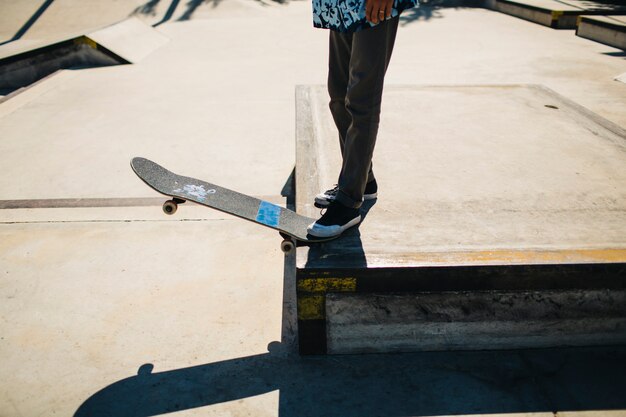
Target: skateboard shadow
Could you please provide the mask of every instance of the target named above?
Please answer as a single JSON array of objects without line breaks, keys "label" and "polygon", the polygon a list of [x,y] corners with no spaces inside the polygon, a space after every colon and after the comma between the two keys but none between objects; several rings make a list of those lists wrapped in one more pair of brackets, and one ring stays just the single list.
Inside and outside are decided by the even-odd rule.
[{"label": "skateboard shadow", "polygon": [[352,355],[328,357],[300,357],[292,353],[281,343],[275,342],[268,345],[269,353],[245,357],[181,369],[154,373],[151,364],[141,366],[137,374],[109,385],[86,400],[75,413],[75,417],[124,416],[154,416],[247,398],[279,390],[279,417],[331,416],[352,417],[513,413],[621,409],[626,408],[626,347],[582,348],[519,351],[479,352],[461,352],[378,355]]},{"label": "skateboard shadow", "polygon": [[305,264],[305,268],[338,267],[363,268],[367,267],[367,260],[362,243],[360,230],[360,226],[366,219],[369,212],[376,203],[376,199],[365,201],[361,207],[360,212],[362,220],[360,224],[348,230],[340,237],[331,241],[320,243],[315,243],[308,246],[307,260]]}]

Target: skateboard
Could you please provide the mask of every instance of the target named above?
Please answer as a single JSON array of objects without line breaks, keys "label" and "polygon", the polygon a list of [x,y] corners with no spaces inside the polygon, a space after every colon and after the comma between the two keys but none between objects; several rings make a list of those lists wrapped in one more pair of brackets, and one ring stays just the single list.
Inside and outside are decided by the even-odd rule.
[{"label": "skateboard", "polygon": [[299,214],[293,211],[271,203],[204,181],[189,177],[180,176],[145,158],[137,157],[132,159],[131,166],[139,178],[156,191],[171,198],[163,203],[163,211],[169,215],[173,215],[177,210],[178,205],[186,201],[190,201],[236,216],[279,231],[284,240],[281,244],[281,249],[285,254],[293,251],[298,242],[305,244],[328,241],[339,237],[323,238],[318,238],[308,234],[306,227],[316,220]]}]

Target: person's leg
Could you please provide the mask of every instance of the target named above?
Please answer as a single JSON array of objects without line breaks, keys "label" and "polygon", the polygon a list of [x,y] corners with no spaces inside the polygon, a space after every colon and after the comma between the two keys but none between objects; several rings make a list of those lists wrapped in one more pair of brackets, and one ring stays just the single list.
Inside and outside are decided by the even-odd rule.
[{"label": "person's leg", "polygon": [[[337,186],[315,196],[315,203],[320,207],[325,207],[337,198],[338,192],[343,187],[341,202],[348,207],[358,207],[363,199],[377,198],[378,188],[372,167],[372,155],[377,133],[384,76],[391,56],[398,26],[398,17],[384,22],[374,28],[348,34],[330,31],[329,41],[328,80],[329,107],[339,134],[339,143],[343,163]],[[364,165],[368,164],[365,182],[361,185]]]},{"label": "person's leg", "polygon": [[[353,33],[346,34],[334,31],[329,31],[329,66],[327,87],[330,99],[329,106],[333,119],[338,130],[340,148],[343,158],[343,154],[347,132],[352,122],[352,118],[346,107],[346,99],[348,88],[350,65],[350,60],[352,52]],[[372,170],[370,169],[367,182],[375,180]]]},{"label": "person's leg", "polygon": [[[350,119],[343,141],[342,148],[343,162],[336,196],[322,217],[307,228],[312,236],[325,237],[337,236],[361,221],[359,210],[371,170],[371,163],[378,127],[384,76],[391,56],[398,23],[398,17],[386,21],[371,29],[363,30],[352,35],[351,51],[346,92],[344,100],[346,111]],[[331,96],[331,113],[335,107],[338,112],[332,114],[341,135],[345,114],[341,113],[341,79],[334,84],[329,84],[329,92]]]},{"label": "person's leg", "polygon": [[349,67],[352,48],[352,33],[341,33],[330,29],[329,40],[328,80],[327,83],[328,93],[330,98],[329,105],[330,111],[338,131],[339,135],[340,148],[343,156],[343,149],[346,134],[351,123],[351,117],[346,108],[345,103],[349,78]]},{"label": "person's leg", "polygon": [[[346,107],[346,99],[348,88],[353,37],[353,33],[342,33],[330,30],[329,45],[328,76],[327,87],[330,99],[329,104],[330,111],[338,131],[340,150],[343,157],[346,136],[351,123],[352,123],[352,118]],[[374,177],[371,167],[367,182],[374,181]]]},{"label": "person's leg", "polygon": [[345,206],[355,208],[361,205],[367,181],[374,178],[367,178],[370,174],[372,157],[379,125],[384,78],[391,56],[397,31],[398,17],[387,20],[372,28],[354,33],[352,37],[352,51],[349,63],[349,75],[345,103],[345,107],[351,118],[351,122],[345,135],[343,147],[343,163],[338,184],[339,189],[336,199]]}]

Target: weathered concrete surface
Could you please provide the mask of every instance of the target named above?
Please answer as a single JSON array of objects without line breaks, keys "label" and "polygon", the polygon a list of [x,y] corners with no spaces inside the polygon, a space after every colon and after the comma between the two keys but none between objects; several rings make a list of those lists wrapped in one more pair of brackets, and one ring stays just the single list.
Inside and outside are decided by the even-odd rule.
[{"label": "weathered concrete surface", "polygon": [[412,295],[374,294],[329,294],[326,298],[328,352],[332,354],[343,354],[369,352],[395,352],[425,350],[474,350],[536,348],[556,346],[582,346],[626,344],[626,290],[588,290],[545,291],[428,293]]},{"label": "weathered concrete surface", "polygon": [[[0,346],[2,385],[0,408],[9,415],[72,415],[82,402],[100,388],[136,372],[142,364],[152,363],[158,371],[266,352],[267,341],[280,340],[282,307],[280,286],[283,269],[282,257],[274,234],[232,219],[192,222],[162,222],[145,220],[65,223],[61,222],[4,225],[0,228],[1,302],[0,311],[1,341]],[[238,408],[254,414],[256,407],[275,409],[277,397],[269,394]]]},{"label": "weathered concrete surface", "polygon": [[387,85],[398,84],[417,84],[426,85],[449,84],[541,84],[619,125],[626,128],[626,116],[622,109],[626,108],[626,96],[623,85],[615,83],[614,76],[626,72],[626,63],[620,57],[624,51],[576,37],[570,31],[556,31],[505,15],[481,9],[445,9],[424,10],[406,14],[406,19],[402,21],[392,62],[387,73]]}]

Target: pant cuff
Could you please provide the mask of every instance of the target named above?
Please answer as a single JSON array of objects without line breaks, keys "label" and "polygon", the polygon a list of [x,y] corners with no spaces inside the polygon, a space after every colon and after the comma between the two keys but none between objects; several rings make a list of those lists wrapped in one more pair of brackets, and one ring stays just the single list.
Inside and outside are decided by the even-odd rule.
[{"label": "pant cuff", "polygon": [[336,196],[336,201],[340,203],[345,206],[352,208],[360,208],[362,204],[362,200],[358,201],[355,200],[351,198],[345,193],[343,191],[339,190]]}]

